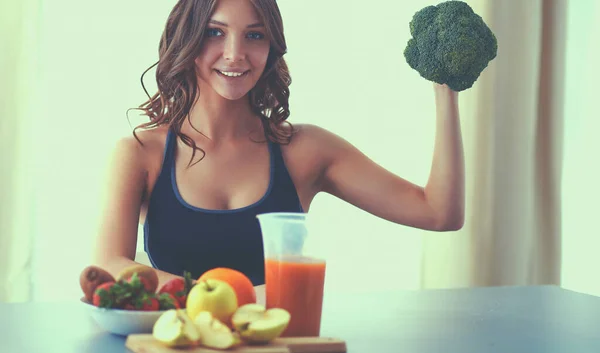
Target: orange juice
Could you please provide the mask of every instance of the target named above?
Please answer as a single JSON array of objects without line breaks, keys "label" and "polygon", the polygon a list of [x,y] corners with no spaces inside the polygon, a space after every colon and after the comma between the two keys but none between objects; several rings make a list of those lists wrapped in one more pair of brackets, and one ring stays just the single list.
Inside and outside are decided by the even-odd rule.
[{"label": "orange juice", "polygon": [[288,256],[275,259],[267,258],[265,262],[266,298],[266,304],[267,308],[279,307],[288,310],[291,315],[290,322],[282,337],[320,336],[320,328],[323,298],[325,273],[326,264],[324,260],[301,256]]}]

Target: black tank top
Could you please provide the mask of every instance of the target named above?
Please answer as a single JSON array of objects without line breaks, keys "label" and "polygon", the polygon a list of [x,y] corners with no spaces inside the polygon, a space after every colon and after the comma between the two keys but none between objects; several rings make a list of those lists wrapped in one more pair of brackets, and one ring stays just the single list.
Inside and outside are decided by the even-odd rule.
[{"label": "black tank top", "polygon": [[255,286],[265,283],[262,235],[256,215],[271,212],[303,212],[296,189],[286,167],[279,144],[268,142],[270,157],[270,179],[268,188],[264,196],[254,204],[241,208],[229,210],[212,210],[198,208],[188,204],[183,200],[176,185],[174,161],[177,137],[170,129],[166,141],[162,168],[151,196],[144,226],[144,248],[153,266],[160,270],[177,275],[183,275],[183,271],[190,271],[194,280],[207,270],[218,267],[226,267],[238,270],[248,276]]}]

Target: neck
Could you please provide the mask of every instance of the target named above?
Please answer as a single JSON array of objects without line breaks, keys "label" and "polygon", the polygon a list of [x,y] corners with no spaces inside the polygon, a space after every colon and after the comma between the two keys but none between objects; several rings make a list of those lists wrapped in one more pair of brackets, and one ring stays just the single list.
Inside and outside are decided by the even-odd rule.
[{"label": "neck", "polygon": [[237,139],[247,137],[250,133],[261,129],[261,122],[257,116],[252,112],[248,97],[246,96],[234,101],[223,98],[214,91],[204,90],[202,94],[199,94],[198,98],[190,111],[189,121],[186,119],[183,126],[185,133],[193,137],[210,141],[215,144],[224,141]]}]

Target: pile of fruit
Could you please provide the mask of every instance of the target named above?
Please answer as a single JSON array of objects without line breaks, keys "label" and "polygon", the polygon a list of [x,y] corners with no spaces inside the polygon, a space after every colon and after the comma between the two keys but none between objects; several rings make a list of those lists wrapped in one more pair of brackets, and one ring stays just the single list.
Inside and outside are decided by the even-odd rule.
[{"label": "pile of fruit", "polygon": [[185,272],[183,278],[174,278],[158,288],[158,276],[152,268],[141,265],[135,265],[123,270],[115,277],[103,269],[96,266],[87,266],[81,274],[80,284],[87,300],[95,306],[112,309],[131,310],[165,310],[154,324],[152,335],[158,341],[169,347],[182,348],[201,346],[217,349],[228,349],[245,343],[256,344],[266,344],[280,336],[288,326],[291,317],[289,312],[281,308],[272,308],[267,310],[264,306],[256,303],[256,294],[252,282],[240,272],[229,268],[218,268],[210,270],[200,276],[196,281],[192,280],[189,272]]},{"label": "pile of fruit", "polygon": [[88,302],[98,307],[112,309],[131,310],[154,311],[185,308],[187,295],[194,284],[188,272],[184,273],[184,279],[176,278],[166,283],[158,290],[159,281],[156,272],[151,268],[141,265],[134,265],[122,270],[115,278],[106,270],[94,265],[85,268],[80,275],[80,285]]}]

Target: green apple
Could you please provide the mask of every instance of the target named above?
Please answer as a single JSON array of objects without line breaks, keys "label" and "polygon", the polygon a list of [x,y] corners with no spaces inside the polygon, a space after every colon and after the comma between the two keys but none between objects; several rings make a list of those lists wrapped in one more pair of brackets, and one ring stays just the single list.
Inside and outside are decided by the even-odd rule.
[{"label": "green apple", "polygon": [[237,296],[232,286],[224,281],[213,279],[206,279],[198,282],[193,286],[188,295],[186,301],[186,306],[187,312],[190,318],[195,319],[196,315],[203,311],[208,311],[216,318],[223,323],[229,325],[231,321],[231,317],[238,307]]},{"label": "green apple", "polygon": [[287,327],[290,321],[291,317],[290,313],[286,310],[281,308],[272,308],[267,310],[263,305],[253,303],[240,306],[232,316],[232,323],[235,329],[240,335],[243,340],[252,343],[268,343],[281,335]]},{"label": "green apple", "polygon": [[202,311],[196,315],[194,322],[200,334],[201,338],[200,344],[208,348],[223,349],[228,349],[241,343],[241,341],[238,334],[234,332],[225,324],[213,316],[211,312],[207,311]]},{"label": "green apple", "polygon": [[154,338],[169,347],[188,347],[196,345],[200,340],[201,336],[196,326],[183,309],[170,309],[161,315],[154,324],[152,333]]}]

